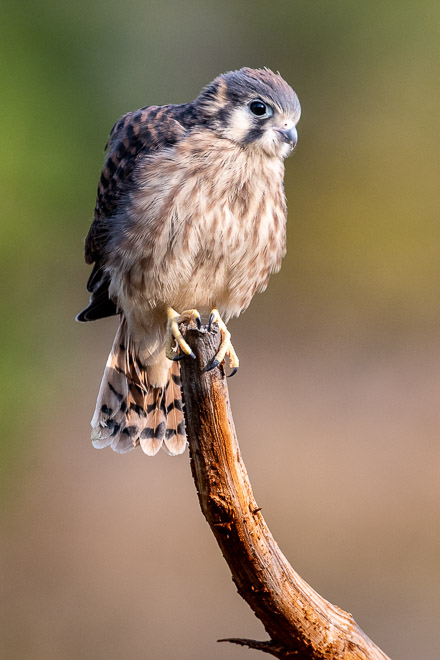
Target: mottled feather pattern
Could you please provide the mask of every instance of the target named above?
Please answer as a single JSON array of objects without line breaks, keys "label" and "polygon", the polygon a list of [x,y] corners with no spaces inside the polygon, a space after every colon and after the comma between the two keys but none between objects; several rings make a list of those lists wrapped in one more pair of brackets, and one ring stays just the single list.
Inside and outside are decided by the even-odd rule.
[{"label": "mottled feather pattern", "polygon": [[[103,378],[91,427],[95,447],[109,446],[122,453],[138,445],[150,456],[163,447],[171,454],[180,454],[186,446],[179,366],[164,355],[168,308],[181,311],[196,308],[202,315],[217,307],[224,321],[244,311],[256,292],[265,290],[271,273],[278,271],[286,249],[286,207],[283,183],[285,157],[292,151],[288,132],[299,120],[300,108],[297,96],[281,76],[267,69],[255,70],[246,68],[217,76],[194,101],[181,105],[149,106],[122,116],[111,130],[106,159],[98,188],[94,219],[85,244],[86,262],[95,264],[87,286],[91,294],[88,307],[76,317],[83,322],[119,313],[122,319]],[[263,119],[251,113],[254,100],[270,110]]]}]

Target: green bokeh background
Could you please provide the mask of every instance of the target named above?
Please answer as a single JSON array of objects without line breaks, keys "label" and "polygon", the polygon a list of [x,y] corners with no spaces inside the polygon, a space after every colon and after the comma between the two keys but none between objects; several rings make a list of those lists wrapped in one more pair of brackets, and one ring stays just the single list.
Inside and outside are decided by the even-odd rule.
[{"label": "green bokeh background", "polygon": [[[440,586],[438,508],[440,318],[439,125],[440,5],[432,0],[359,3],[346,0],[225,1],[75,2],[45,0],[4,4],[0,26],[0,133],[2,344],[0,465],[4,563],[7,590],[0,647],[6,658],[240,658],[257,653],[214,644],[219,636],[264,636],[250,613],[241,605],[197,508],[186,458],[148,460],[135,451],[128,458],[90,450],[87,424],[114,329],[111,321],[81,327],[72,320],[86,302],[82,241],[89,227],[106,137],[117,116],[143,105],[190,101],[219,72],[246,66],[278,69],[297,91],[303,108],[297,151],[287,164],[286,187],[289,209],[289,249],[281,273],[232,327],[243,367],[232,388],[232,401],[244,456],[269,523],[292,564],[322,594],[352,612],[364,630],[394,658],[436,658]],[[272,401],[271,410],[261,413],[259,398]],[[163,544],[175,551],[169,558]]]}]

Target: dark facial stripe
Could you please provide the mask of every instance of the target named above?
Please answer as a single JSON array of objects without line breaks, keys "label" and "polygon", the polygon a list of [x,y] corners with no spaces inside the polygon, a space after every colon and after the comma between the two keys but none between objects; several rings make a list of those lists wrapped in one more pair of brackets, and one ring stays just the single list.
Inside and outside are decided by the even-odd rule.
[{"label": "dark facial stripe", "polygon": [[243,142],[246,144],[249,144],[257,140],[263,136],[264,131],[263,127],[259,126],[254,128],[253,128],[248,132],[244,138]]},{"label": "dark facial stripe", "polygon": [[231,115],[233,108],[234,107],[230,105],[222,108],[216,113],[215,118],[218,122],[225,124],[227,123]]}]

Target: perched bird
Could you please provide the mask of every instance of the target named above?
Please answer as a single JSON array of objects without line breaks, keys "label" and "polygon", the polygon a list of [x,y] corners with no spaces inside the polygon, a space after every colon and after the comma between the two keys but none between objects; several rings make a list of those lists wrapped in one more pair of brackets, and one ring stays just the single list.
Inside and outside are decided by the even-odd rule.
[{"label": "perched bird", "polygon": [[92,444],[98,448],[109,446],[121,454],[139,445],[147,455],[155,455],[161,447],[173,455],[184,452],[186,439],[180,383],[179,359],[192,353],[179,331],[179,322],[193,317],[200,325],[200,314],[210,314],[210,323],[218,322],[223,340],[209,367],[214,368],[227,356],[234,371],[239,365],[225,323],[248,307],[254,293],[265,290],[271,273],[279,270],[285,251],[286,206],[283,185],[284,161],[296,144],[300,105],[296,94],[280,75],[266,69],[245,68],[221,75],[203,89],[194,101],[181,105],[149,106],[126,114],[113,126],[107,146],[108,152],[99,183],[94,219],[85,243],[85,262],[95,265],[86,286],[91,294],[89,306],[76,317],[84,322],[119,314],[120,322],[103,377],[92,422]]}]

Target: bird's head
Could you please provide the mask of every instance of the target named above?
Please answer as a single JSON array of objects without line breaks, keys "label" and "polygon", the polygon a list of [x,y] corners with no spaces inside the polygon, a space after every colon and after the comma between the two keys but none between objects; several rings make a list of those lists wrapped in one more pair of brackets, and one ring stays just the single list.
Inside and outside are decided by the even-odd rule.
[{"label": "bird's head", "polygon": [[199,119],[204,125],[218,136],[233,141],[245,149],[261,151],[270,156],[284,158],[290,154],[297,142],[297,134],[296,125],[299,121],[301,110],[298,98],[293,90],[278,73],[274,73],[268,69],[258,69],[244,68],[239,70],[220,75],[201,92],[195,103],[198,109]]}]

